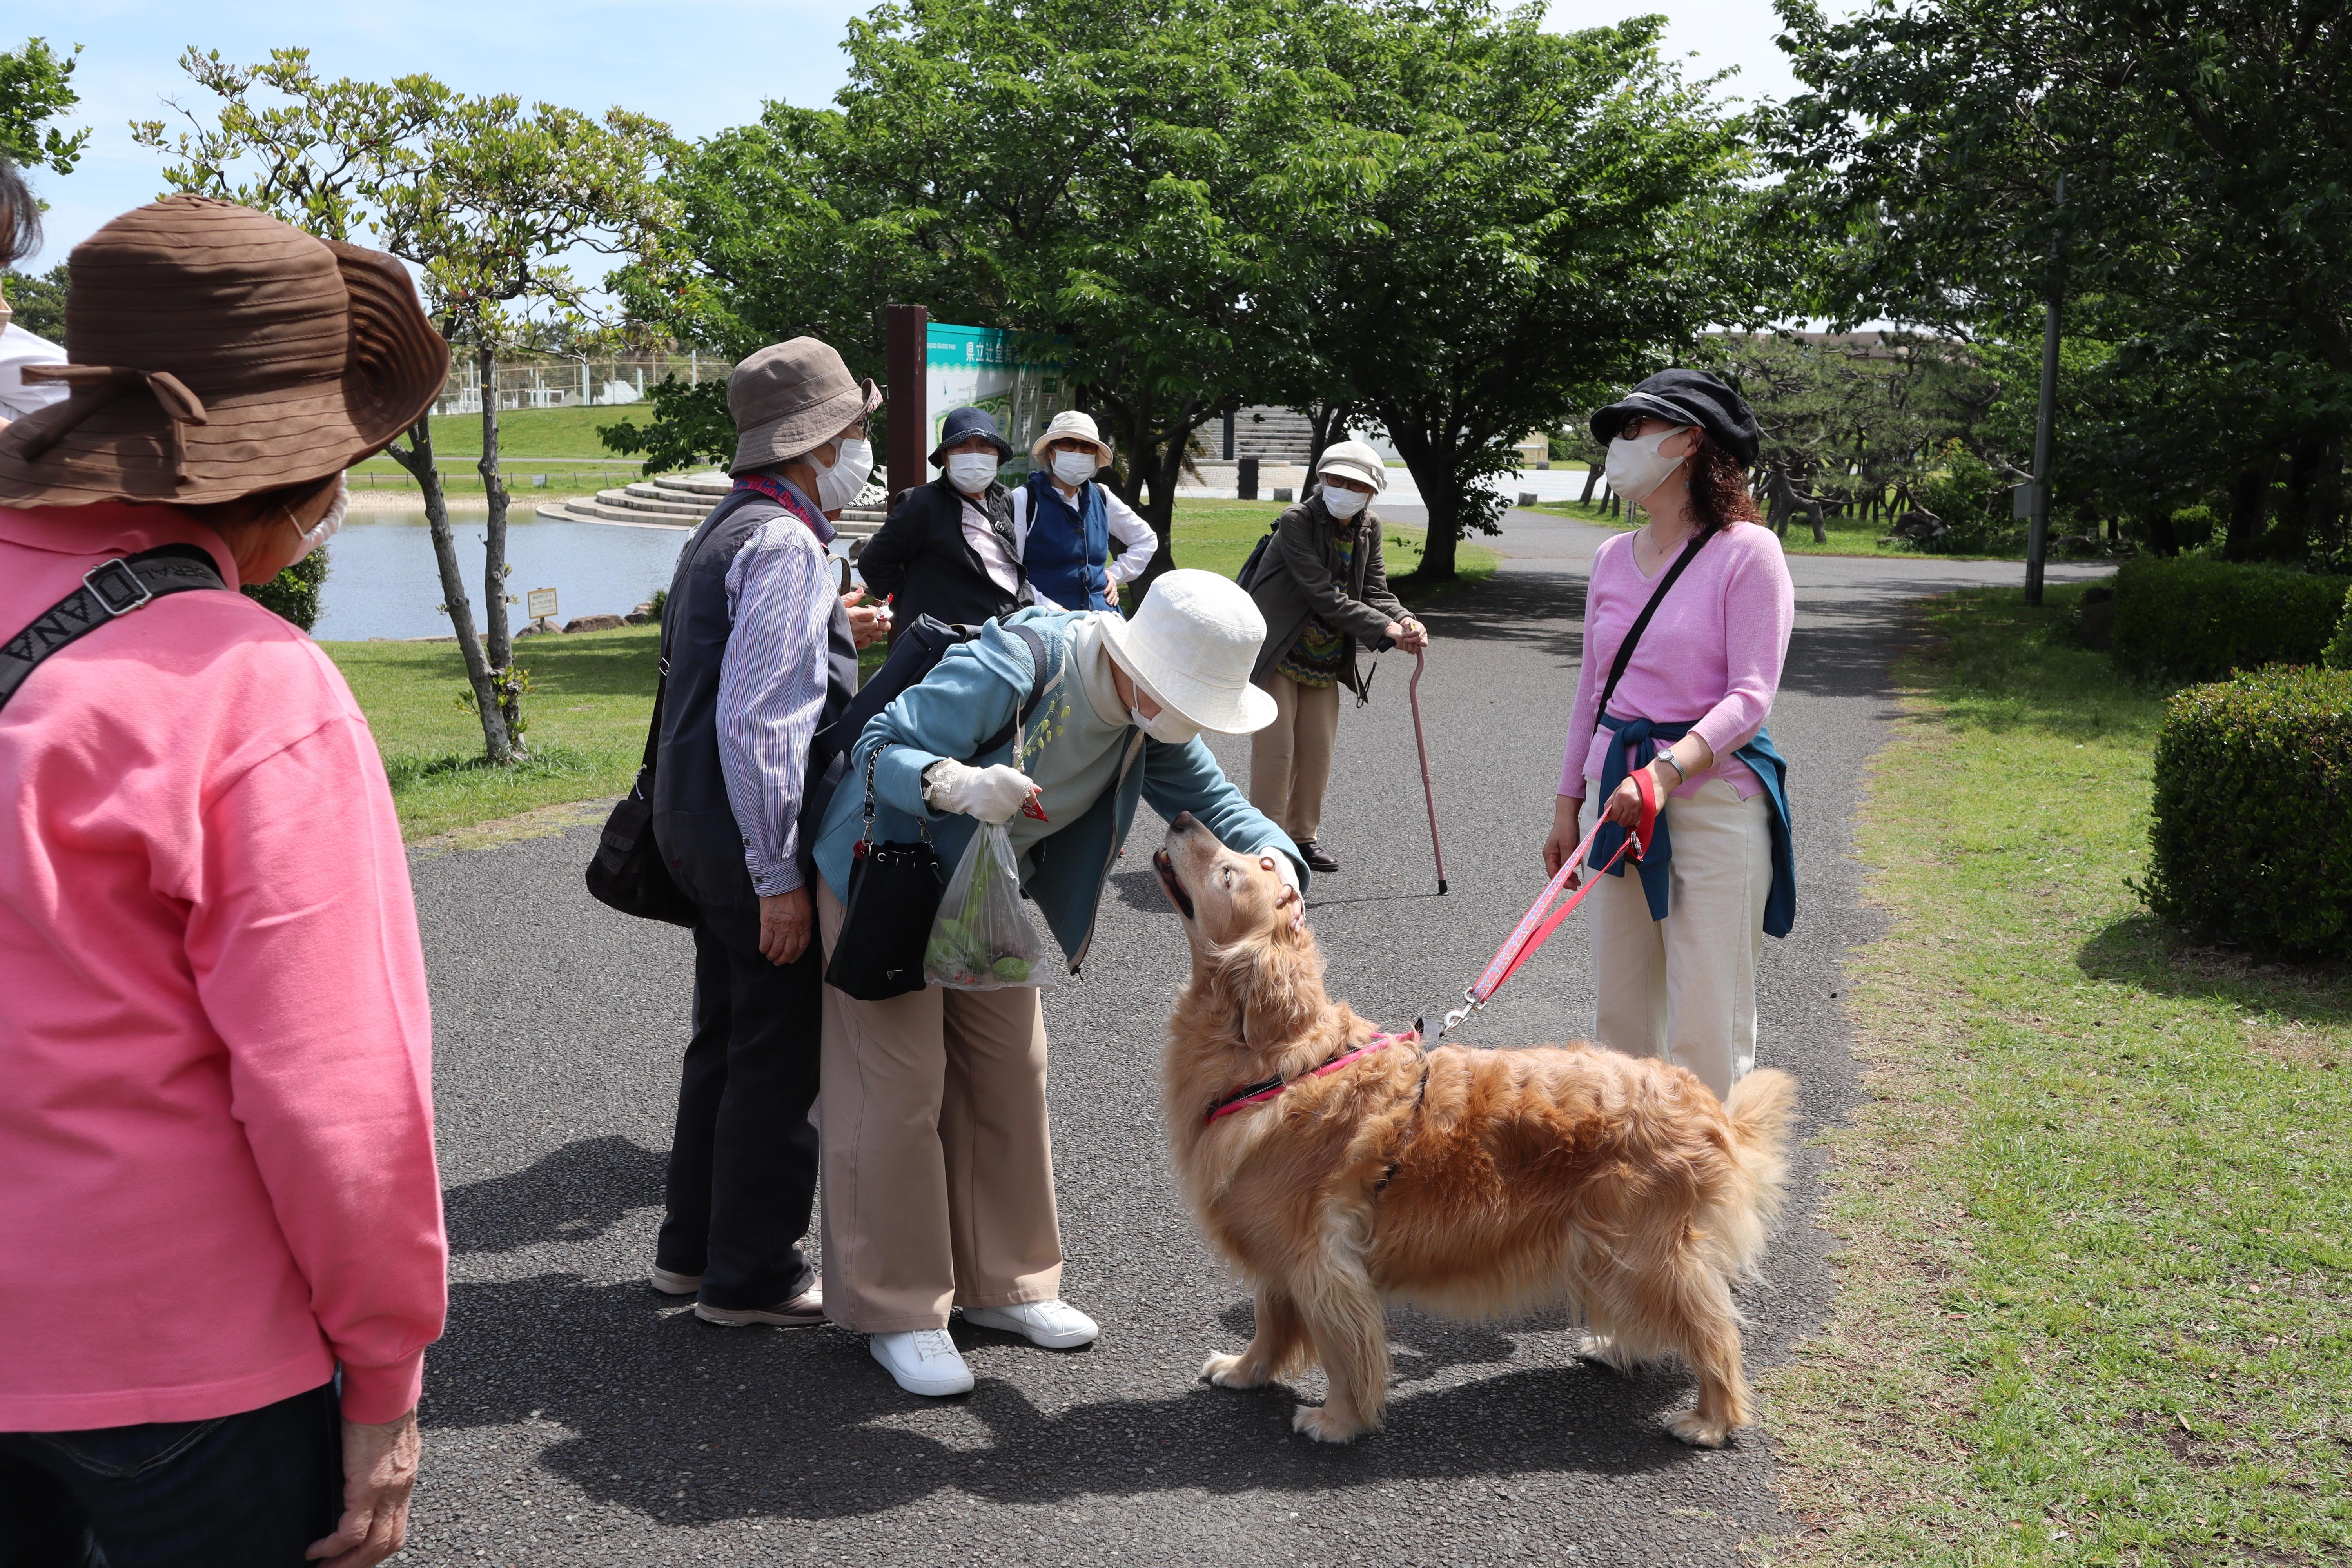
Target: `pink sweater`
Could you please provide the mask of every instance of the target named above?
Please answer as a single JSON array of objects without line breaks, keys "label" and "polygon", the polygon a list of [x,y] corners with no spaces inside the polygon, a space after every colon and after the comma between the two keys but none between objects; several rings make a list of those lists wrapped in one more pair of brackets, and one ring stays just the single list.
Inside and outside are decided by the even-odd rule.
[{"label": "pink sweater", "polygon": [[[1767,528],[1735,522],[1705,545],[1667,595],[1646,629],[1610,703],[1614,717],[1693,723],[1693,731],[1710,744],[1717,763],[1672,793],[1688,795],[1708,779],[1723,776],[1748,798],[1762,789],[1750,768],[1730,755],[1764,726],[1776,695],[1793,625],[1793,589],[1779,542]],[[1582,797],[1585,779],[1601,777],[1611,732],[1597,726],[1599,698],[1624,637],[1651,597],[1672,558],[1646,578],[1635,565],[1633,532],[1604,541],[1595,556],[1588,585],[1583,652],[1558,793]]]},{"label": "pink sweater", "polygon": [[[445,1321],[446,1258],[433,1147],[428,998],[404,851],[378,751],[341,674],[309,638],[244,596],[197,590],[154,602],[51,656],[0,710],[0,1432],[204,1419],[256,1408],[326,1382],[341,1363],[348,1419],[391,1420],[417,1401],[424,1350]],[[173,508],[111,505],[0,511],[0,637],[13,636],[102,560],[167,542],[201,543],[235,581],[218,537]]]}]

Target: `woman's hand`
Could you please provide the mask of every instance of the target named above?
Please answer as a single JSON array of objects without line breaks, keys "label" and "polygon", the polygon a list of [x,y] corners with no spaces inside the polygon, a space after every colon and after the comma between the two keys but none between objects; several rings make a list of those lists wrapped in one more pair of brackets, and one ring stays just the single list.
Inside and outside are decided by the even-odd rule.
[{"label": "woman's hand", "polygon": [[1425,627],[1416,620],[1409,616],[1400,622],[1391,623],[1384,630],[1384,637],[1402,651],[1412,653],[1426,648],[1430,639]]},{"label": "woman's hand", "polygon": [[892,629],[892,612],[887,602],[872,605],[863,604],[867,590],[861,586],[851,590],[841,596],[850,625],[854,647],[862,649],[887,637]]},{"label": "woman's hand", "polygon": [[[1578,829],[1583,796],[1560,795],[1556,798],[1555,820],[1543,846],[1543,856],[1548,878],[1558,876],[1561,867],[1574,850],[1580,838]],[[1581,869],[1570,875],[1566,887],[1571,890],[1580,884]]]},{"label": "woman's hand", "polygon": [[1120,584],[1117,579],[1107,579],[1106,596],[1108,605],[1115,609],[1120,605]]},{"label": "woman's hand", "polygon": [[367,1568],[399,1552],[404,1544],[411,1494],[421,1459],[421,1440],[415,1409],[391,1422],[373,1426],[346,1420],[341,1423],[344,1510],[334,1533],[310,1545],[305,1559],[326,1562],[326,1568]]}]

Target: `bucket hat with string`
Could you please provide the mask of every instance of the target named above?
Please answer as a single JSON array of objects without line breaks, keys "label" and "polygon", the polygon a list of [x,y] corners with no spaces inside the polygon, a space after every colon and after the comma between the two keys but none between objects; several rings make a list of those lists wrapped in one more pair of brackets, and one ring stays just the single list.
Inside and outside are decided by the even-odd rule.
[{"label": "bucket hat with string", "polygon": [[408,273],[394,257],[344,243],[320,240],[268,216],[225,201],[182,194],[120,216],[73,249],[68,258],[68,363],[27,367],[27,379],[64,383],[69,396],[0,430],[0,506],[67,507],[110,501],[206,504],[328,477],[380,450],[428,411],[447,380],[448,348],[426,318]]}]

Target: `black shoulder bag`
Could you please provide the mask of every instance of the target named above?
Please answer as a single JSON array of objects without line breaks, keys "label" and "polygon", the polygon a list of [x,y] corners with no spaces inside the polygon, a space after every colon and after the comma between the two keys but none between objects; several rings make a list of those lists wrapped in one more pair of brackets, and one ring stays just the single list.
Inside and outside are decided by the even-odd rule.
[{"label": "black shoulder bag", "polygon": [[694,906],[671,878],[653,830],[651,794],[667,682],[667,658],[662,663],[643,759],[629,792],[611,811],[584,876],[590,895],[620,912],[688,927],[697,923]]},{"label": "black shoulder bag", "polygon": [[64,647],[116,619],[135,612],[158,598],[195,589],[227,590],[208,551],[192,544],[173,544],[105,561],[84,575],[82,585],[55,603],[0,647],[0,705],[5,705],[39,664]]},{"label": "black shoulder bag", "polygon": [[[874,773],[886,745],[876,748],[865,770],[863,829],[854,852],[842,928],[824,973],[825,982],[857,1000],[877,1001],[924,989],[923,955],[944,889],[943,868],[925,826],[916,841],[876,843]],[[1024,625],[1003,627],[1025,642],[1034,662],[1030,692],[1007,725],[981,743],[973,756],[985,755],[1021,736],[1046,689],[1046,654],[1042,637]]]}]

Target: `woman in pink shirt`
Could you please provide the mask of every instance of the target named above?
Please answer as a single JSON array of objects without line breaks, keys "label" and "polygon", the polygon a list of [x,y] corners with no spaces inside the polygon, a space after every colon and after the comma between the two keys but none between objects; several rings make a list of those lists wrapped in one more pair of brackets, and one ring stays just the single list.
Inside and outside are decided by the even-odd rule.
[{"label": "woman in pink shirt", "polygon": [[428,1000],[404,851],[377,747],[342,679],[314,643],[234,587],[265,581],[320,543],[342,515],[341,472],[426,414],[448,360],[399,263],[219,201],[181,195],[114,219],[70,256],[68,364],[35,368],[71,395],[0,430],[0,1559],[137,1568],[373,1563],[400,1548],[416,1464],[423,1352],[444,1324],[446,1253],[432,1145]]},{"label": "woman in pink shirt", "polygon": [[1646,768],[1663,803],[1653,842],[1634,876],[1620,862],[1590,898],[1598,999],[1595,1037],[1627,1054],[1661,1058],[1689,1068],[1721,1099],[1755,1063],[1754,976],[1763,934],[1785,935],[1792,918],[1795,889],[1783,763],[1765,733],[1793,625],[1793,590],[1777,539],[1759,523],[1745,481],[1760,439],[1753,414],[1736,392],[1701,371],[1668,370],[1591,416],[1593,435],[1607,445],[1610,485],[1648,514],[1645,527],[1603,542],[1588,580],[1583,654],[1545,864],[1554,875],[1580,840],[1580,808],[1595,796],[1604,820],[1587,865],[1605,866],[1639,816],[1639,794],[1630,771]]}]

